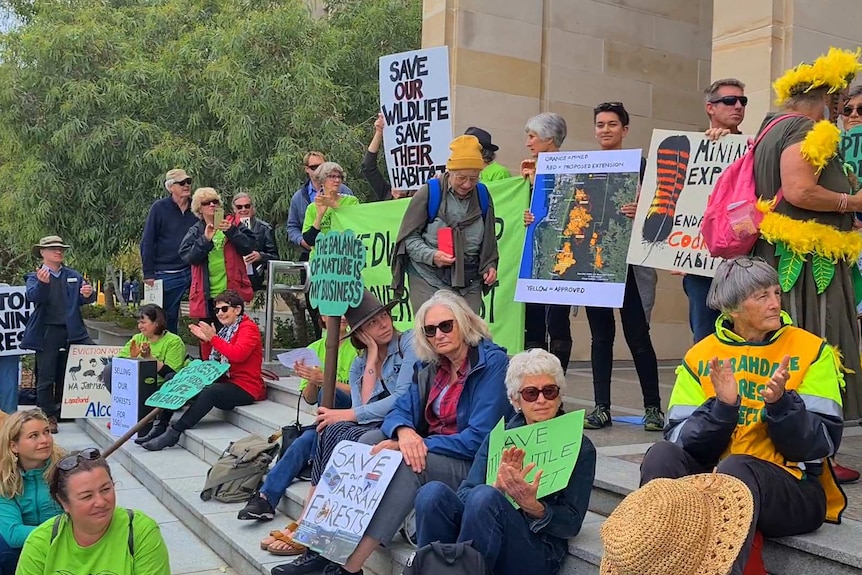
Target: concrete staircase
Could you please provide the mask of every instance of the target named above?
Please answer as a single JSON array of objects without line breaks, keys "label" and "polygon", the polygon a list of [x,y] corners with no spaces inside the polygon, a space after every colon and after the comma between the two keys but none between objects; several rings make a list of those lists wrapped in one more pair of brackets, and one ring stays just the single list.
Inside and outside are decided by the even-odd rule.
[{"label": "concrete staircase", "polygon": [[[130,442],[111,457],[119,463],[154,496],[237,572],[268,574],[273,566],[292,561],[291,557],[277,557],[259,549],[259,542],[270,530],[282,527],[301,512],[309,484],[295,481],[280,504],[278,510],[288,517],[278,515],[275,521],[264,523],[237,521],[236,514],[243,505],[200,501],[199,494],[207,471],[229,442],[251,433],[267,436],[284,424],[293,421],[298,397],[298,378],[283,378],[268,387],[268,400],[229,412],[216,410],[196,427],[182,435],[180,446],[152,454]],[[859,575],[862,571],[862,557],[858,543],[862,538],[862,523],[846,519],[841,526],[826,525],[813,534],[766,542],[764,551],[767,567],[772,575]],[[625,450],[618,447],[599,448],[597,472],[588,516],[579,535],[570,541],[568,558],[561,574],[597,575],[602,552],[599,530],[602,521],[628,493],[637,487],[638,465],[616,457]],[[393,545],[374,554],[364,567],[369,575],[399,575],[412,550],[396,536]],[[77,421],[97,445],[106,446],[113,442],[104,420],[89,419]],[[313,408],[302,402],[300,419],[310,423]],[[628,454],[646,451],[647,444],[624,446]]]}]

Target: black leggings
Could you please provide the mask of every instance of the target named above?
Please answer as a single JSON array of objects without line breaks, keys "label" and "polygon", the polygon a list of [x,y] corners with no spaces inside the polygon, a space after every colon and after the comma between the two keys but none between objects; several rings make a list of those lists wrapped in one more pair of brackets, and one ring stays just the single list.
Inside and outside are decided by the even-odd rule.
[{"label": "black leggings", "polygon": [[537,347],[547,349],[547,339],[572,342],[571,327],[569,316],[572,307],[568,305],[552,305],[529,303],[525,305],[525,347],[530,348]]},{"label": "black leggings", "polygon": [[204,388],[194,399],[182,417],[172,426],[176,431],[183,432],[193,427],[215,407],[224,410],[231,410],[239,406],[250,405],[255,401],[251,394],[229,381],[219,381]]}]

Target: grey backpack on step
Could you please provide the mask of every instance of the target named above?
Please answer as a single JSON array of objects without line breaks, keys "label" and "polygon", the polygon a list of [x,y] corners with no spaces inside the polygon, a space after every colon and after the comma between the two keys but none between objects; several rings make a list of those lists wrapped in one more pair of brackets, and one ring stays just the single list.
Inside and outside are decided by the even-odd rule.
[{"label": "grey backpack on step", "polygon": [[251,435],[230,444],[221,457],[209,470],[205,484],[200,496],[202,500],[207,501],[211,499],[227,503],[247,502],[252,493],[258,490],[271,463],[278,452],[280,445],[276,442],[271,443],[257,435]]},{"label": "grey backpack on step", "polygon": [[409,558],[401,575],[490,575],[491,571],[485,563],[484,556],[471,546],[472,540],[467,542],[447,544],[436,542],[424,546],[415,551]]}]

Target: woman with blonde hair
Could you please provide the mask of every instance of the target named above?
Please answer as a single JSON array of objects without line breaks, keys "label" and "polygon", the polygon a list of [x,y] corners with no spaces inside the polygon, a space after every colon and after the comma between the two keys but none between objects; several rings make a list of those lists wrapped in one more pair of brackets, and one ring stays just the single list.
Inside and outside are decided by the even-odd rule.
[{"label": "woman with blonde hair", "polygon": [[50,497],[48,480],[63,452],[53,441],[47,416],[39,409],[19,411],[8,416],[0,427],[0,575],[14,574],[22,547],[29,534],[41,523],[61,513],[63,509]]}]

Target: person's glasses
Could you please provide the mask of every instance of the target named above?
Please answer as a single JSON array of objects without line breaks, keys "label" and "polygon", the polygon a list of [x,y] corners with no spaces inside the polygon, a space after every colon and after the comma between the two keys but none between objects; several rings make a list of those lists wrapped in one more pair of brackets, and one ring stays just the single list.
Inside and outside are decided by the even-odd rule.
[{"label": "person's glasses", "polygon": [[184,186],[190,186],[192,182],[192,178],[187,178],[187,179],[179,181],[175,181],[174,184]]},{"label": "person's glasses", "polygon": [[748,101],[748,97],[744,96],[725,96],[717,99],[710,100],[710,103],[714,104],[721,103],[727,106],[735,106],[739,102],[743,107],[747,106]]},{"label": "person's glasses", "polygon": [[243,205],[237,204],[236,203],[235,208],[237,211],[249,209],[252,207],[252,204],[248,203],[250,204],[241,204]]},{"label": "person's glasses", "polygon": [[81,461],[92,461],[101,458],[101,454],[98,448],[86,448],[75,454],[62,458],[57,464],[58,469],[68,472],[78,467]]},{"label": "person's glasses", "polygon": [[546,400],[555,400],[560,395],[560,387],[556,385],[550,385],[540,389],[533,386],[527,387],[522,389],[518,392],[523,400],[531,403],[536,401],[541,393]]},{"label": "person's glasses", "polygon": [[327,176],[328,179],[335,180],[344,180],[344,178],[343,174],[333,173]]},{"label": "person's glasses", "polygon": [[479,180],[479,176],[469,177],[471,176],[454,175],[453,180],[458,184],[467,183],[475,185]]},{"label": "person's glasses", "polygon": [[601,104],[600,104],[594,108],[594,113],[603,112],[624,110],[624,104],[621,102],[606,102]]},{"label": "person's glasses", "polygon": [[321,164],[317,164],[313,165],[306,165],[306,169],[307,168],[313,171],[318,169],[319,168]]},{"label": "person's glasses", "polygon": [[445,334],[451,333],[453,329],[454,325],[454,320],[446,320],[435,325],[426,325],[422,328],[424,333],[426,337],[430,338],[435,336],[438,329]]},{"label": "person's glasses", "polygon": [[226,313],[233,307],[229,305],[223,305],[221,306],[215,306],[214,309],[218,312],[222,313]]},{"label": "person's glasses", "polygon": [[209,200],[201,202],[201,206],[219,205],[221,200],[215,199],[211,200]]},{"label": "person's glasses", "polygon": [[845,105],[842,111],[844,116],[849,117],[855,111],[857,115],[862,116],[862,105],[853,106]]},{"label": "person's glasses", "polygon": [[763,258],[756,256],[746,256],[742,257],[738,257],[730,261],[730,265],[729,265],[725,274],[725,279],[727,279],[734,265],[736,265],[741,268],[746,269],[750,268],[757,262],[765,263],[765,260]]}]

